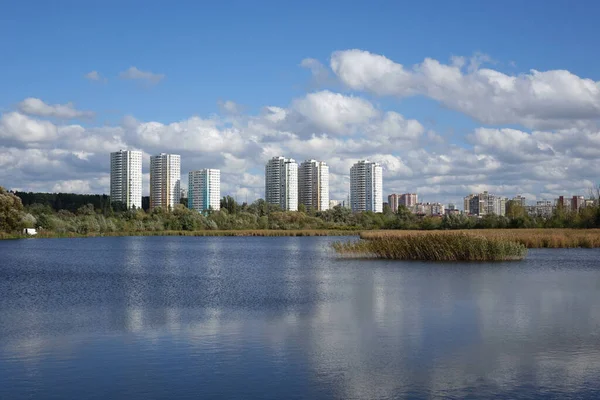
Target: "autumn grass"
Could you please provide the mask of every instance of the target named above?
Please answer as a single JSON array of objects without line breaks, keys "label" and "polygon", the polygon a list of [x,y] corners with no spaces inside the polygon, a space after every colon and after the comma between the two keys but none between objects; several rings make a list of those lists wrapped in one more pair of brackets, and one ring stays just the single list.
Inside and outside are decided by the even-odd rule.
[{"label": "autumn grass", "polygon": [[213,236],[235,236],[246,237],[250,236],[261,237],[275,237],[292,236],[296,237],[309,236],[355,236],[359,234],[359,231],[345,230],[310,230],[305,230],[210,230],[188,231],[144,231],[122,232],[112,232],[80,234],[71,232],[61,233],[46,231],[38,232],[36,236],[14,235],[0,233],[0,239],[19,238],[76,238],[99,237],[138,236],[192,236],[196,237]]},{"label": "autumn grass", "polygon": [[426,232],[417,234],[371,236],[367,239],[360,239],[356,241],[341,241],[335,242],[331,245],[337,253],[346,257],[387,259],[398,260],[447,261],[496,261],[521,260],[526,256],[527,250],[524,245],[507,239],[501,239],[463,233],[446,234]]},{"label": "autumn grass", "polygon": [[[441,235],[449,235],[466,234],[480,236],[492,239],[506,240],[510,240],[521,244],[528,248],[596,248],[600,247],[600,229],[483,229],[481,230],[463,230],[435,231]],[[408,235],[427,235],[430,231],[387,230],[389,231],[370,231],[361,233],[361,238],[366,239],[396,237],[400,237]]]}]

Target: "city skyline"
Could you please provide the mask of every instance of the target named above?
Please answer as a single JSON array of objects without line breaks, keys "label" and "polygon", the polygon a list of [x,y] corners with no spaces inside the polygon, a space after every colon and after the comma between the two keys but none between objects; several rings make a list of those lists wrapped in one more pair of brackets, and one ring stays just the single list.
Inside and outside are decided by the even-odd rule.
[{"label": "city skyline", "polygon": [[[343,12],[333,5],[319,5],[319,14],[309,13],[310,6],[289,5],[266,14],[263,5],[230,7],[220,4],[191,5],[167,23],[170,29],[156,31],[153,27],[166,17],[150,4],[143,24],[133,6],[123,6],[115,13],[91,4],[74,4],[66,14],[53,4],[40,3],[30,8],[17,2],[4,8],[1,36],[11,38],[7,56],[11,61],[0,66],[0,184],[10,189],[39,192],[110,193],[110,177],[105,154],[121,149],[140,150],[144,156],[142,195],[149,195],[149,156],[163,152],[182,155],[182,172],[205,166],[221,170],[222,194],[250,201],[264,197],[264,162],[274,155],[284,154],[297,160],[324,160],[329,168],[331,200],[347,199],[350,167],[363,158],[380,163],[384,173],[383,194],[414,192],[427,201],[462,204],[465,193],[489,192],[511,197],[520,194],[532,201],[576,194],[585,196],[600,183],[600,88],[596,56],[583,49],[594,44],[588,31],[596,4],[581,8],[534,7],[516,1],[506,5],[476,3],[475,19],[446,4],[440,4],[432,15],[425,5],[384,2],[380,11],[361,3],[349,5]],[[369,31],[351,29],[366,17],[380,21]],[[84,60],[76,55],[90,47],[78,29],[97,45]],[[90,23],[98,18],[111,19],[112,29]],[[200,28],[190,22],[199,14],[209,17]],[[411,15],[406,24],[397,24],[392,15]],[[303,16],[302,24],[290,20],[289,15]],[[221,34],[231,21],[246,21],[239,26],[235,24]],[[243,24],[253,36],[239,35]],[[489,29],[489,16],[494,15],[495,29]],[[522,9],[526,19],[513,20]],[[558,31],[563,39],[549,42]],[[128,41],[119,40],[128,31]],[[566,26],[568,20],[581,22]]]}]

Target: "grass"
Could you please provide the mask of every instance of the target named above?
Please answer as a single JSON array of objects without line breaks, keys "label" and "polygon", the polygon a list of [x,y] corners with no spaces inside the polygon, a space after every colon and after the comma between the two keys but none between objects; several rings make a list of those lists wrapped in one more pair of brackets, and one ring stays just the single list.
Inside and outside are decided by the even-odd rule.
[{"label": "grass", "polygon": [[[437,234],[444,235],[448,235],[467,234],[480,236],[491,239],[510,240],[521,244],[528,248],[600,248],[600,229],[483,229],[481,230],[436,231]],[[400,237],[408,235],[427,235],[430,231],[387,230],[389,231],[370,231],[361,233],[361,238],[366,239],[393,237]]]},{"label": "grass", "polygon": [[71,232],[61,233],[46,231],[40,231],[37,235],[33,236],[6,234],[0,232],[0,239],[31,238],[75,238],[98,237],[133,236],[193,236],[197,237],[202,236],[250,236],[265,237],[288,236],[355,236],[359,234],[359,231],[338,230],[310,230],[212,230],[188,231],[144,231],[122,232],[108,232],[100,233],[96,232],[85,234],[80,234]]},{"label": "grass", "polygon": [[335,251],[340,255],[349,257],[403,260],[443,261],[494,261],[521,260],[526,256],[527,250],[524,245],[505,239],[492,238],[464,233],[455,233],[451,235],[442,233],[428,233],[396,235],[387,235],[371,236],[367,239],[361,239],[357,241],[343,242],[339,241],[332,244]]}]

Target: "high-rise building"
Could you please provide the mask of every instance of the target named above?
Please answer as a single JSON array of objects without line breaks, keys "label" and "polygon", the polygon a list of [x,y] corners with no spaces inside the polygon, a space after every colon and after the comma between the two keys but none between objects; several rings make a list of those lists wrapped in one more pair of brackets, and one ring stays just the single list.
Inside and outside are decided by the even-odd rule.
[{"label": "high-rise building", "polygon": [[110,153],[110,160],[111,167],[110,180],[110,195],[111,203],[120,203],[129,208],[142,208],[142,151],[127,151],[121,150],[119,151]]},{"label": "high-rise building", "polygon": [[513,197],[512,201],[516,204],[522,207],[525,207],[526,205],[526,198],[520,195],[516,195],[518,196]]},{"label": "high-rise building", "polygon": [[[466,215],[476,215],[477,213],[472,210],[471,207],[472,201],[475,196],[476,198],[476,195],[474,194],[470,194],[464,198],[464,204],[463,209]],[[477,209],[478,211],[478,206]]]},{"label": "high-rise building", "polygon": [[572,211],[578,211],[583,207],[585,207],[585,198],[582,196],[573,196],[571,202],[571,207]]},{"label": "high-rise building", "polygon": [[388,204],[391,209],[394,213],[398,213],[398,208],[400,204],[401,195],[396,194],[392,194],[388,196]]},{"label": "high-rise building", "polygon": [[414,207],[418,202],[418,197],[416,193],[404,193],[406,194],[402,194],[400,198],[399,205],[403,205],[407,207],[408,208],[414,208]]},{"label": "high-rise building", "polygon": [[377,163],[366,160],[361,160],[353,165],[350,170],[350,202],[352,211],[356,212],[365,211],[382,212],[382,167]]},{"label": "high-rise building", "polygon": [[314,160],[306,160],[300,166],[298,172],[298,194],[299,204],[303,204],[307,210],[323,211],[329,209],[329,168],[326,163]]},{"label": "high-rise building", "polygon": [[216,169],[203,169],[201,170],[188,172],[188,208],[204,213],[208,210],[212,210],[216,211],[220,210],[220,170]]},{"label": "high-rise building", "polygon": [[150,210],[159,207],[166,209],[173,209],[180,201],[180,181],[181,177],[180,170],[180,155],[160,153],[162,154],[150,157]]},{"label": "high-rise building", "polygon": [[283,211],[297,211],[298,207],[298,165],[294,159],[287,159],[284,157],[274,157],[266,163],[265,172],[265,201],[270,204],[279,205]]}]

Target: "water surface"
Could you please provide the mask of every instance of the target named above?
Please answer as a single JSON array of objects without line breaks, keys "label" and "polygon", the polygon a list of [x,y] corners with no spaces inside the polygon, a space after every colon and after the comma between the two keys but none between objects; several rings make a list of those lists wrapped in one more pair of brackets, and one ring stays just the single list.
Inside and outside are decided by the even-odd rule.
[{"label": "water surface", "polygon": [[337,259],[328,247],[333,238],[314,237],[248,238],[222,237],[128,237],[77,239],[36,239],[0,242],[0,399],[162,399],[229,398],[294,399],[497,398],[600,398],[600,249],[531,250],[526,261],[501,263],[427,263]]}]

